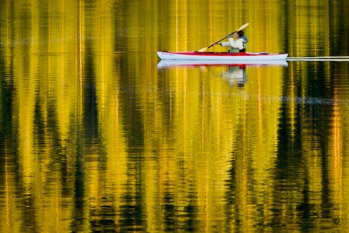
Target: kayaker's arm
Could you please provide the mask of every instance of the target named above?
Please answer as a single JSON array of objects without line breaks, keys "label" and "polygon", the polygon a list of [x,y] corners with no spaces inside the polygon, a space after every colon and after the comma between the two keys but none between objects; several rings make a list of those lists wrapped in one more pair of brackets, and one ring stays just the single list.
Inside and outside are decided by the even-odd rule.
[{"label": "kayaker's arm", "polygon": [[229,42],[222,42],[218,44],[221,44],[219,45],[226,47],[230,47],[231,46]]},{"label": "kayaker's arm", "polygon": [[229,47],[236,48],[240,50],[244,49],[243,48],[243,41],[242,39],[234,40],[233,38],[229,38],[229,41],[227,42],[221,42],[220,45],[225,47]]}]

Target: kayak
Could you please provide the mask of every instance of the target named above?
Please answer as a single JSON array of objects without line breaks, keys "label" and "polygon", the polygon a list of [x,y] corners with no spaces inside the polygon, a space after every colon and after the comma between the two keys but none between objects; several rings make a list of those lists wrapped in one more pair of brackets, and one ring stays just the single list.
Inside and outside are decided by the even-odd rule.
[{"label": "kayak", "polygon": [[172,59],[174,60],[160,60],[157,66],[157,68],[182,67],[192,67],[213,66],[246,66],[250,67],[267,66],[282,66],[287,67],[288,65],[287,61],[283,59],[277,60],[251,60],[241,61],[219,60],[204,60],[206,59],[198,60],[188,60],[184,59],[180,60],[176,60]]},{"label": "kayak", "polygon": [[174,52],[158,51],[157,54],[161,59],[166,60],[218,60],[241,61],[252,61],[281,60],[285,60],[289,54],[277,53],[269,53],[265,52],[255,53],[251,52],[241,53],[216,52],[199,52],[195,51],[185,52]]}]

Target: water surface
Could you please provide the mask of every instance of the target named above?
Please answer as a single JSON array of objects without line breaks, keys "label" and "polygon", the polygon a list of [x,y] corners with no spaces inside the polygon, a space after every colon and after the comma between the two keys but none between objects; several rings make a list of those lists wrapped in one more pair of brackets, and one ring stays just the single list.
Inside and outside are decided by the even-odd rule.
[{"label": "water surface", "polygon": [[[182,51],[196,50],[209,45],[249,21],[250,25],[245,31],[249,38],[248,51],[288,52],[291,57],[314,56],[348,56],[349,4],[345,1],[225,1],[127,1],[111,0],[79,1],[5,0],[0,13],[0,232],[252,232],[270,231],[301,232],[344,232],[348,229],[349,153],[346,143],[349,138],[349,62],[317,62],[290,61],[285,64],[233,65],[202,65],[160,68],[156,50]],[[211,51],[224,51],[219,47],[213,47]]]}]

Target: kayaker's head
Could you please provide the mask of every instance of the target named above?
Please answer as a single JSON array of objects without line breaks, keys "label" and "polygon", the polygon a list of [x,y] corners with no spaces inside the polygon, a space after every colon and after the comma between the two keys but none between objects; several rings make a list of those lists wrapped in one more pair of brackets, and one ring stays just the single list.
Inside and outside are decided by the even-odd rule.
[{"label": "kayaker's head", "polygon": [[236,34],[238,38],[240,38],[244,36],[244,32],[241,30],[236,33]]}]

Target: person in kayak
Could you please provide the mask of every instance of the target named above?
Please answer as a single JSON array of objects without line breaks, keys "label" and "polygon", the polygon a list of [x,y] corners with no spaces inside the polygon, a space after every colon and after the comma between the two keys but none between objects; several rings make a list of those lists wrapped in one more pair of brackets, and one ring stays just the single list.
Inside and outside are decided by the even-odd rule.
[{"label": "person in kayak", "polygon": [[230,47],[229,50],[230,53],[235,53],[246,52],[246,45],[248,41],[247,37],[245,36],[243,31],[241,30],[234,35],[236,35],[236,39],[233,38],[232,35],[230,37],[228,41],[229,42],[224,42],[218,43],[222,46],[226,47]]}]

